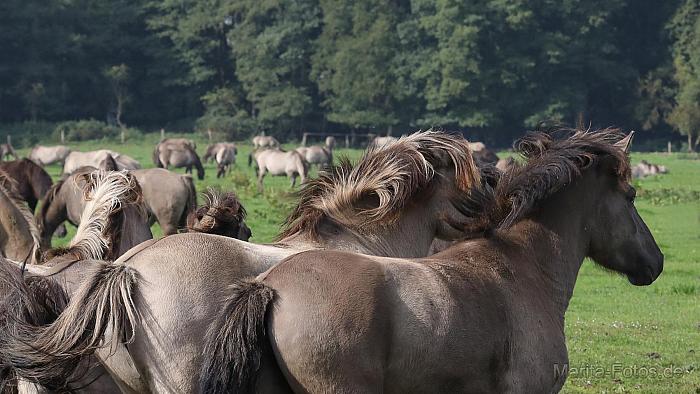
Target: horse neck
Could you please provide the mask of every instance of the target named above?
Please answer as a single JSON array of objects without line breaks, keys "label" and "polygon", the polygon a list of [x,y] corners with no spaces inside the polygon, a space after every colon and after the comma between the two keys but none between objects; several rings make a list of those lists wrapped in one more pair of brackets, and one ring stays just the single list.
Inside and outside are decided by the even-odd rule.
[{"label": "horse neck", "polygon": [[365,226],[358,228],[347,227],[328,220],[322,222],[318,227],[318,237],[313,237],[308,234],[296,234],[280,241],[280,243],[301,249],[322,248],[355,252],[369,255],[406,258],[427,256],[431,244],[435,235],[428,217],[417,209],[413,209],[400,214],[398,219],[390,224]]},{"label": "horse neck", "polygon": [[153,238],[147,218],[137,206],[133,205],[127,205],[120,213],[123,217],[120,232],[119,245],[115,248],[117,255],[111,257],[117,258],[133,247],[145,241]]},{"label": "horse neck", "polygon": [[590,241],[588,221],[593,214],[597,203],[596,193],[597,189],[591,176],[579,179],[569,186],[540,203],[541,207],[528,217],[507,230],[505,238],[514,241],[515,249],[509,260],[511,270],[523,289],[540,292],[544,300],[549,303],[563,325],[564,314],[571,299],[579,270],[587,254]]},{"label": "horse neck", "polygon": [[67,206],[62,196],[60,196],[60,191],[58,191],[55,197],[51,200],[50,205],[46,211],[43,209],[39,212],[38,221],[41,225],[41,229],[42,243],[45,243],[45,246],[50,244],[50,241],[54,231],[58,228],[59,225],[68,219]]}]

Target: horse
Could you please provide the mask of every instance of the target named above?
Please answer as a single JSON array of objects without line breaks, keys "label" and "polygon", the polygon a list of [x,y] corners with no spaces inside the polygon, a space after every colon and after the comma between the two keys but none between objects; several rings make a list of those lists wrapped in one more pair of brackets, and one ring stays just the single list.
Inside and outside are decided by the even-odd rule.
[{"label": "horse", "polygon": [[[123,172],[94,171],[82,174],[86,204],[80,226],[68,247],[51,250],[46,253],[46,258],[40,266],[28,265],[26,275],[21,274],[18,264],[8,260],[0,261],[0,311],[7,316],[28,319],[36,324],[47,324],[56,319],[65,306],[70,295],[74,293],[88,272],[104,263],[95,259],[114,259],[145,239],[126,235],[130,233],[142,233],[143,229],[133,225],[139,223],[133,219],[133,213],[143,215],[144,208],[141,204],[142,199],[140,189],[133,176]],[[35,392],[49,388],[60,391],[97,392],[119,392],[119,387],[95,360],[83,360],[80,371],[67,386],[58,388],[48,383],[46,387],[38,387],[29,382],[30,376],[19,382],[19,392]],[[15,375],[4,369],[7,365],[0,355],[0,387]],[[8,338],[13,331],[12,320],[0,318],[0,325]],[[0,340],[0,347],[5,346]]]},{"label": "horse", "polygon": [[325,146],[327,149],[332,150],[335,148],[336,142],[336,138],[333,136],[327,136],[325,139]]},{"label": "horse", "polygon": [[664,256],[634,206],[635,191],[631,185],[628,153],[632,134],[625,137],[615,130],[608,129],[595,132],[578,130],[567,138],[555,138],[549,133],[531,133],[519,141],[518,149],[528,160],[525,165],[503,174],[495,189],[474,190],[472,201],[464,207],[472,219],[456,224],[468,232],[482,231],[483,237],[468,239],[426,259],[383,258],[338,251],[307,251],[288,258],[253,280],[237,282],[230,290],[229,299],[208,331],[201,375],[201,392],[338,392],[505,392],[548,393],[560,391],[565,381],[568,361],[563,322],[581,264],[587,256],[605,268],[624,274],[632,285],[649,285],[662,273]]},{"label": "horse", "polygon": [[469,144],[473,155],[477,161],[482,164],[496,165],[500,158],[492,151],[488,149],[484,143],[480,142],[474,142]]},{"label": "horse", "polygon": [[395,142],[397,139],[396,137],[388,136],[376,136],[372,141],[370,145],[378,146],[382,146],[391,143]]},{"label": "horse", "polygon": [[658,165],[650,163],[646,160],[642,160],[641,162],[636,165],[632,167],[632,177],[636,179],[643,178],[647,176],[661,174],[665,174],[669,172],[666,167],[662,165]]},{"label": "horse", "polygon": [[308,174],[308,164],[302,155],[296,151],[284,151],[277,148],[272,149],[265,149],[256,151],[251,154],[258,166],[257,172],[258,176],[258,188],[261,192],[263,188],[263,179],[268,172],[274,176],[286,176],[291,179],[291,187],[295,186],[297,177],[301,177],[301,183],[304,183]]},{"label": "horse", "polygon": [[15,181],[4,171],[0,169],[0,254],[4,257],[32,264],[36,263],[40,260],[41,250],[39,231],[34,221],[32,213],[17,191]]},{"label": "horse", "polygon": [[236,146],[225,146],[217,151],[215,158],[217,165],[217,178],[225,175],[227,171],[230,171],[231,166],[235,163],[237,151]]},{"label": "horse", "polygon": [[[185,228],[187,216],[196,208],[196,193],[193,180],[190,175],[180,175],[168,170],[155,168],[129,171],[137,180],[144,197],[144,201],[148,215],[147,223],[149,227],[157,221],[161,228],[164,235],[169,235],[177,233],[179,228]],[[51,237],[56,228],[65,221],[78,226],[83,206],[82,185],[77,184],[73,176],[68,176],[57,182],[47,193],[36,216],[37,222],[41,231],[42,245],[46,248],[50,247]],[[87,172],[95,169],[91,167],[87,167],[77,172]]]},{"label": "horse", "polygon": [[205,154],[202,158],[204,162],[208,162],[211,160],[215,160],[217,153],[221,150],[227,147],[234,149],[234,154],[238,154],[237,148],[235,143],[227,142],[221,142],[217,143],[208,145]]},{"label": "horse", "polygon": [[299,147],[294,150],[299,153],[309,165],[317,164],[319,168],[323,166],[331,166],[333,161],[332,148],[314,145],[309,147]]},{"label": "horse", "polygon": [[100,150],[85,152],[74,151],[68,154],[64,162],[63,174],[70,174],[74,172],[79,168],[88,166],[97,168],[102,161],[105,160],[108,155],[112,156],[117,163],[119,170],[132,170],[141,168],[139,162],[129,156],[105,149]]},{"label": "horse", "polygon": [[46,146],[37,145],[33,147],[29,154],[28,159],[41,166],[49,165],[58,162],[63,163],[67,156],[71,153],[71,149],[69,147],[62,145],[48,147]]},{"label": "horse", "polygon": [[280,144],[277,139],[271,136],[258,135],[258,136],[253,137],[252,141],[253,143],[254,150],[271,148],[273,149],[280,148]]},{"label": "horse", "polygon": [[189,144],[175,144],[161,143],[156,146],[154,154],[154,161],[157,160],[156,167],[168,169],[171,166],[177,168],[185,168],[187,173],[191,174],[193,165],[197,171],[197,176],[200,180],[204,179],[205,173],[199,157],[194,149]]},{"label": "horse", "polygon": [[[110,358],[103,361],[114,378],[136,392],[198,392],[198,372],[203,356],[203,332],[217,313],[229,286],[235,280],[259,274],[288,256],[309,249],[339,249],[384,256],[412,257],[425,256],[434,237],[453,239],[464,235],[447,222],[466,219],[459,208],[465,203],[467,191],[481,181],[480,174],[471,157],[467,142],[461,137],[430,131],[413,134],[385,146],[369,149],[354,167],[347,159],[302,186],[297,207],[292,211],[276,245],[258,245],[220,236],[192,233],[179,234],[141,244],[88,279],[66,309],[74,312],[61,314],[55,323],[40,329],[22,327],[28,335],[21,339],[42,356],[22,373],[38,372],[37,382],[63,380],[70,372],[45,362],[70,365],[94,352],[94,345],[108,347],[129,341],[125,351],[139,371],[139,378],[125,375],[111,365]],[[74,340],[43,346],[56,330],[65,330]],[[115,301],[97,308],[89,300],[107,299]],[[70,358],[54,358],[59,354]],[[110,334],[104,335],[107,324]]]},{"label": "horse", "polygon": [[162,168],[163,165],[159,157],[161,148],[170,149],[180,150],[191,149],[196,151],[196,144],[193,140],[182,138],[165,138],[158,142],[155,147],[153,153],[153,162],[156,167]]},{"label": "horse", "polygon": [[40,201],[51,187],[53,183],[51,178],[45,170],[33,162],[25,158],[20,160],[0,162],[0,169],[12,178],[16,183],[17,191],[20,197],[26,201],[31,211],[34,212],[38,201]]},{"label": "horse", "polygon": [[245,222],[246,212],[235,193],[231,192],[224,192],[210,188],[203,195],[206,202],[188,215],[187,220],[187,231],[192,232],[205,233],[225,236],[238,239],[244,241],[248,241],[252,234],[250,229]]},{"label": "horse", "polygon": [[5,160],[9,157],[13,157],[15,161],[16,160],[20,159],[19,158],[14,148],[11,143],[7,142],[9,143],[0,144],[0,161]]}]

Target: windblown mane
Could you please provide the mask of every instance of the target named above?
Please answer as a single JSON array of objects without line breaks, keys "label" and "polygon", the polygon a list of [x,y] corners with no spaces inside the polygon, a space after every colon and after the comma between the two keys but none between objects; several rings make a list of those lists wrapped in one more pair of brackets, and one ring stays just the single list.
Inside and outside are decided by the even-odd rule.
[{"label": "windblown mane", "polygon": [[40,259],[40,247],[41,239],[39,230],[34,219],[33,213],[29,209],[27,203],[20,197],[16,191],[16,182],[5,172],[0,169],[0,191],[6,195],[10,204],[11,202],[21,214],[27,225],[33,241],[33,246],[29,258],[29,263],[38,263]]},{"label": "windblown mane", "polygon": [[126,171],[112,171],[96,170],[88,173],[75,175],[77,182],[79,178],[85,181],[84,192],[84,198],[87,202],[81,215],[80,224],[75,235],[70,243],[67,251],[82,259],[105,259],[105,253],[118,244],[120,236],[120,229],[123,218],[120,214],[124,205],[139,204],[142,199],[142,192],[135,178]]},{"label": "windblown mane", "polygon": [[237,227],[239,223],[243,222],[247,213],[234,192],[224,192],[210,187],[203,195],[206,203],[199,207],[188,215],[187,220],[187,229],[191,232],[199,232],[212,234],[225,235],[227,227],[233,226]]},{"label": "windblown mane", "polygon": [[479,171],[474,163],[467,141],[460,137],[437,131],[418,132],[383,145],[370,147],[354,167],[347,158],[342,158],[339,164],[326,171],[322,171],[316,179],[308,181],[299,192],[299,202],[286,221],[284,229],[278,239],[304,232],[318,238],[317,227],[324,217],[329,217],[343,225],[354,228],[391,223],[414,196],[428,188],[436,175],[436,169],[454,168],[457,187],[466,193],[472,186],[480,183]]},{"label": "windblown mane", "polygon": [[[470,233],[495,229],[506,229],[532,212],[540,202],[560,190],[581,175],[582,170],[586,169],[602,157],[612,157],[615,161],[615,172],[621,184],[629,182],[631,172],[628,155],[615,144],[625,136],[617,129],[607,128],[598,131],[561,129],[551,132],[531,132],[515,143],[514,147],[527,161],[523,165],[515,166],[505,171],[500,177],[495,188],[486,187],[473,190],[467,204],[462,207],[462,211],[474,220],[466,225]],[[558,133],[566,136],[557,138]]]}]

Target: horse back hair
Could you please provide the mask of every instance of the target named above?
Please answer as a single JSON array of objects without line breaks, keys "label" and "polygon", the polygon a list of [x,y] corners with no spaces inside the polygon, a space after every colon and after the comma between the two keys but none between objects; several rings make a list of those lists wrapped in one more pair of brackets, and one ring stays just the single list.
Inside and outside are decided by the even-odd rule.
[{"label": "horse back hair", "polygon": [[255,393],[256,379],[266,352],[272,352],[265,329],[267,312],[274,298],[274,290],[262,283],[254,280],[238,280],[230,288],[231,292],[225,301],[224,306],[210,326],[205,337],[204,358],[200,375],[200,391],[207,394],[236,392],[240,394]]}]

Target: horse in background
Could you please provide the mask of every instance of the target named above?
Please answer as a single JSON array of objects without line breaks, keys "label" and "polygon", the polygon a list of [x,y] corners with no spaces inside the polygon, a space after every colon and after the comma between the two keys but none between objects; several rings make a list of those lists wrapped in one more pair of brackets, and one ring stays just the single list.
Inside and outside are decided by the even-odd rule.
[{"label": "horse in background", "polygon": [[55,163],[63,163],[68,155],[72,152],[69,147],[62,145],[46,147],[48,146],[45,146],[38,145],[33,147],[28,156],[29,159],[41,167]]},{"label": "horse in background", "polygon": [[48,173],[42,168],[30,160],[25,158],[20,160],[0,162],[0,169],[15,181],[16,185],[16,190],[19,196],[26,201],[31,211],[34,212],[38,201],[42,199],[54,183]]}]

